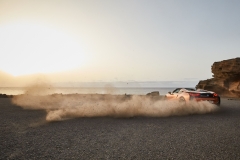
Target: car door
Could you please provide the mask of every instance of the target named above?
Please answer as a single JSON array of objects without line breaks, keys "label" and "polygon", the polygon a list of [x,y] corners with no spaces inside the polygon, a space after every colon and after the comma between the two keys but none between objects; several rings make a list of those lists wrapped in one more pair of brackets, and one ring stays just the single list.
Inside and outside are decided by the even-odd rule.
[{"label": "car door", "polygon": [[172,94],[168,94],[167,97],[169,99],[174,99],[178,97],[178,94],[181,88],[179,88],[175,89],[175,90],[170,93]]}]

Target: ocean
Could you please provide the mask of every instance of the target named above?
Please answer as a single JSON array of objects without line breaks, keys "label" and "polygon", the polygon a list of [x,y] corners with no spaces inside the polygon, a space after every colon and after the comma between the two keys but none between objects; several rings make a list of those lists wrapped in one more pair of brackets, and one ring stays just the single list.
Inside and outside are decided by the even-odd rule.
[{"label": "ocean", "polygon": [[[52,89],[47,93],[50,94],[55,94],[53,93],[60,94],[84,94],[112,94],[119,95],[123,94],[140,95],[145,95],[148,93],[155,91],[159,91],[160,95],[165,95],[167,92],[172,91],[176,88],[163,88],[165,87],[159,88],[150,88],[146,87],[132,88],[110,87],[112,88],[100,87],[57,87],[53,89]],[[26,88],[20,87],[0,87],[0,94],[15,95],[23,94],[26,92]]]}]

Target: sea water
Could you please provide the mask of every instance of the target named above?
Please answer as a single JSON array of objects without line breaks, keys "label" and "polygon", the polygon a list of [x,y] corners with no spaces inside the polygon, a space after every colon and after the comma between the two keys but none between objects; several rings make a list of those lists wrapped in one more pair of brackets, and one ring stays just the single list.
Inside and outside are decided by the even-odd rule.
[{"label": "sea water", "polygon": [[[157,88],[151,88],[145,87],[131,88],[111,87],[112,88],[100,87],[57,87],[48,92],[50,94],[55,94],[53,93],[60,94],[113,94],[117,95],[122,94],[141,95],[145,95],[148,93],[155,91],[159,91],[160,95],[164,95],[170,91],[172,91],[176,88],[163,88],[165,87]],[[23,94],[25,93],[27,89],[26,88],[18,87],[0,87],[0,94],[15,95]]]}]

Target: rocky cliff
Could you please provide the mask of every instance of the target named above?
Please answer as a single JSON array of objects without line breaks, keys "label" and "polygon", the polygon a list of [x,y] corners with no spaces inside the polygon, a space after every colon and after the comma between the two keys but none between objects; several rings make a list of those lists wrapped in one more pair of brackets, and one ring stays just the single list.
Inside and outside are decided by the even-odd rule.
[{"label": "rocky cliff", "polygon": [[197,88],[214,91],[215,92],[222,96],[233,97],[240,97],[240,58],[237,58],[233,59],[225,60],[218,62],[214,62],[212,66],[212,68],[213,78],[205,80],[200,81],[197,85],[196,88]]}]

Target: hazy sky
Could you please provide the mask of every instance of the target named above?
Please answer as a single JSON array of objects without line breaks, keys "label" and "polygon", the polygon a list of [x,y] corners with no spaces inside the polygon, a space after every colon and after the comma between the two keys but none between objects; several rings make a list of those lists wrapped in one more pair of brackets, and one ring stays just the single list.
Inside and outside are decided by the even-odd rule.
[{"label": "hazy sky", "polygon": [[138,81],[174,81],[197,80],[211,78],[211,65],[216,61],[233,58],[240,57],[240,1],[236,0],[135,0],[33,0],[26,1],[17,0],[0,0],[0,70],[15,76],[38,73],[54,73],[56,76],[55,81],[63,80],[68,81],[127,81],[131,80]]}]

